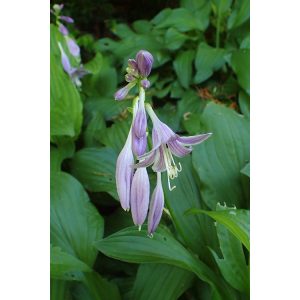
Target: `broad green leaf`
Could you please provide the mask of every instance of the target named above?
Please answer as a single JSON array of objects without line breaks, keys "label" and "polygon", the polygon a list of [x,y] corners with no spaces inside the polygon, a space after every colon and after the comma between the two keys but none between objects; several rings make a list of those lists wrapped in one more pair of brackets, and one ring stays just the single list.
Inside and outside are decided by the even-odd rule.
[{"label": "broad green leaf", "polygon": [[240,45],[240,48],[243,49],[250,49],[250,34],[248,34],[243,40]]},{"label": "broad green leaf", "polygon": [[221,15],[228,11],[231,5],[232,1],[233,0],[212,0],[212,3],[216,6],[217,14],[220,15]]},{"label": "broad green leaf", "polygon": [[68,174],[63,172],[57,172],[51,176],[51,234],[50,238],[53,245],[60,247],[63,251],[68,253],[79,259],[89,266],[92,266],[97,255],[97,252],[92,243],[103,236],[103,219],[91,202],[90,202],[87,194],[79,182],[75,178]]},{"label": "broad green leaf", "polygon": [[249,211],[241,209],[229,208],[225,210],[217,211],[207,211],[195,208],[193,208],[189,210],[188,209],[187,214],[204,214],[209,216],[215,220],[219,223],[225,226],[238,240],[242,242],[245,247],[250,251],[250,220]]},{"label": "broad green leaf", "polygon": [[234,8],[228,20],[227,26],[229,30],[237,27],[244,23],[245,21],[249,19],[250,15],[250,0],[236,0],[235,3]]},{"label": "broad green leaf", "polygon": [[85,148],[75,153],[74,157],[71,162],[71,172],[83,185],[88,191],[95,192],[107,192],[111,195],[116,199],[118,199],[116,192],[115,179],[115,168],[117,157],[116,153],[113,149],[109,148]]},{"label": "broad green leaf", "polygon": [[250,179],[250,162],[248,163],[242,168],[241,173],[249,177]]},{"label": "broad green leaf", "polygon": [[161,228],[158,229],[153,238],[149,238],[145,229],[138,231],[136,227],[129,227],[99,241],[96,244],[97,249],[107,256],[124,261],[134,263],[163,263],[173,265],[193,272],[202,280],[206,282],[212,287],[213,293],[212,299],[232,299],[231,290],[224,283],[209,267],[199,260],[186,249],[167,232]]},{"label": "broad green leaf", "polygon": [[233,69],[237,76],[240,85],[249,95],[250,93],[250,50],[248,49],[241,49],[233,52],[230,61],[230,63]]},{"label": "broad green leaf", "polygon": [[70,282],[62,280],[52,279],[51,278],[50,285],[50,300],[72,300],[72,297],[70,291]]},{"label": "broad green leaf", "polygon": [[101,134],[106,128],[106,124],[104,119],[101,113],[96,111],[93,117],[88,124],[83,134],[84,141],[85,147],[98,147],[102,145],[104,144],[101,140]]},{"label": "broad green leaf", "polygon": [[243,175],[239,172],[245,164],[249,161],[249,121],[233,110],[224,106],[210,102],[206,107],[201,117],[201,122],[203,125],[203,132],[210,132],[214,134],[206,141],[198,146],[194,147],[192,154],[194,167],[200,178],[201,195],[205,203],[211,209],[215,209],[217,202],[224,202],[231,206],[235,205],[239,207],[244,203],[245,199],[241,179]]},{"label": "broad green leaf", "polygon": [[195,67],[197,72],[195,76],[194,81],[196,83],[200,83],[204,81],[210,77],[213,73],[215,71],[219,69],[225,64],[225,60],[224,57],[227,52],[225,49],[219,49],[211,47],[205,43],[200,43],[197,50],[195,62]]},{"label": "broad green leaf", "polygon": [[112,126],[101,132],[100,136],[102,143],[106,146],[114,149],[117,154],[119,154],[124,146],[129,132],[132,120],[132,117],[130,113],[125,120],[115,122]]},{"label": "broad green leaf", "polygon": [[206,5],[196,16],[186,8],[179,8],[173,9],[169,15],[167,15],[165,19],[159,23],[156,27],[159,29],[172,27],[176,29],[181,32],[185,32],[197,29],[198,30],[203,31],[207,28],[208,24],[208,18],[210,10],[210,6]]},{"label": "broad green leaf", "polygon": [[82,105],[80,96],[75,86],[69,77],[64,71],[62,66],[60,53],[57,42],[59,41],[64,44],[60,33],[54,25],[51,25],[51,41],[50,64],[50,77],[51,81],[50,96],[50,129],[52,137],[59,136],[66,136],[73,137],[77,136],[80,132],[82,121]]},{"label": "broad green leaf", "polygon": [[51,274],[51,278],[57,279],[72,280],[82,280],[82,273],[79,271],[86,272],[91,272],[92,270],[91,268],[77,258],[68,253],[64,252],[60,247],[53,247],[51,244],[51,262],[50,266]]},{"label": "broad green leaf", "polygon": [[85,69],[93,74],[97,74],[100,70],[103,62],[103,57],[100,52],[97,52],[94,58],[84,65],[84,67]]},{"label": "broad green leaf", "polygon": [[134,300],[169,300],[178,299],[184,291],[188,289],[191,285],[194,277],[194,274],[183,269],[174,266],[163,264],[141,264],[137,273],[136,278],[134,285],[131,299]]},{"label": "broad green leaf", "polygon": [[212,250],[212,252],[222,274],[225,279],[231,286],[240,291],[249,294],[250,283],[249,272],[249,267],[247,266],[241,242],[223,225],[216,223],[217,231],[223,258],[219,258],[217,254]]},{"label": "broad green leaf", "polygon": [[242,89],[239,94],[239,104],[241,111],[244,115],[245,117],[249,119],[250,117],[250,99],[249,95],[247,95]]},{"label": "broad green leaf", "polygon": [[187,35],[180,32],[176,29],[172,27],[168,29],[165,34],[165,43],[166,47],[170,50],[176,50],[180,48],[188,38],[188,36]]},{"label": "broad green leaf", "polygon": [[132,23],[133,30],[134,29],[137,33],[144,34],[149,33],[151,30],[153,26],[153,24],[147,20],[138,20]]},{"label": "broad green leaf", "polygon": [[202,200],[201,201],[199,190],[195,178],[197,178],[194,173],[190,155],[179,160],[183,170],[179,173],[179,176],[170,182],[172,186],[176,186],[175,190],[169,191],[166,174],[162,175],[166,205],[171,215],[177,231],[183,239],[185,245],[199,255],[202,260],[209,263],[210,256],[207,247],[208,246],[215,249],[217,245],[217,240],[216,231],[212,221],[208,218],[195,215],[185,215],[185,211],[192,207],[204,208],[205,207]]},{"label": "broad green leaf", "polygon": [[188,9],[192,12],[194,12],[201,9],[201,8],[207,4],[207,0],[181,0],[180,2],[180,6]]},{"label": "broad green leaf", "polygon": [[193,50],[187,50],[189,51],[180,52],[176,57],[173,63],[174,68],[180,83],[183,87],[188,88],[191,82],[192,74],[192,64],[194,59],[195,53]]}]

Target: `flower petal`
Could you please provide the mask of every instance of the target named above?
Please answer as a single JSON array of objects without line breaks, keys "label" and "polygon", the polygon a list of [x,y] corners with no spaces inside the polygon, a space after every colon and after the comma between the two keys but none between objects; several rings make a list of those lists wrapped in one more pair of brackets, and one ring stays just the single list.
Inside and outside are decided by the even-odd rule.
[{"label": "flower petal", "polygon": [[135,168],[147,167],[154,163],[155,157],[157,155],[156,150],[158,149],[154,149],[147,153],[146,153],[138,158],[139,159],[139,163],[135,164],[134,167]]},{"label": "flower petal", "polygon": [[144,154],[146,150],[147,146],[147,137],[146,133],[141,137],[137,137],[132,130],[132,148],[133,152],[136,156],[140,156]]},{"label": "flower petal", "polygon": [[180,143],[176,140],[171,140],[173,141],[169,141],[167,145],[173,154],[178,157],[183,157],[189,154],[192,150],[191,148],[187,148]]},{"label": "flower petal", "polygon": [[212,134],[213,133],[205,133],[207,134],[202,134],[193,136],[183,137],[177,136],[177,141],[185,145],[195,145],[200,143],[204,141],[209,138]]},{"label": "flower petal", "polygon": [[162,147],[159,147],[156,154],[152,168],[154,172],[164,172],[166,169],[166,167],[163,152],[164,151]]}]

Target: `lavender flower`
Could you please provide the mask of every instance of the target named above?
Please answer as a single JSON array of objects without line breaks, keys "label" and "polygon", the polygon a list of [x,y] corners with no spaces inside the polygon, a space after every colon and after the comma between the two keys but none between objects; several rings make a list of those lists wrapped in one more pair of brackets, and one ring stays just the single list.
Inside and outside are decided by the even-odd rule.
[{"label": "lavender flower", "polygon": [[136,84],[135,82],[131,82],[129,83],[124,87],[120,89],[116,92],[114,96],[115,100],[121,101],[119,100],[124,100],[127,95],[132,87]]},{"label": "lavender flower", "polygon": [[130,207],[130,198],[131,186],[133,175],[133,170],[132,165],[134,162],[131,146],[131,131],[130,131],[127,138],[126,142],[123,148],[118,157],[116,165],[116,181],[117,191],[120,201],[122,207],[125,211],[129,211]]},{"label": "lavender flower", "polygon": [[68,29],[62,24],[60,22],[59,27],[59,31],[65,36],[67,36],[69,33]]},{"label": "lavender flower", "polygon": [[153,62],[153,57],[151,53],[145,50],[141,50],[137,53],[136,57],[136,61],[138,70],[142,77],[147,77],[150,73],[152,68]]},{"label": "lavender flower", "polygon": [[170,183],[170,179],[173,179],[177,177],[179,172],[181,172],[182,168],[180,163],[176,164],[173,157],[173,154],[178,157],[183,157],[189,154],[192,150],[192,145],[199,144],[204,141],[211,136],[211,133],[197,135],[193,136],[185,137],[181,137],[173,132],[167,125],[160,121],[149,104],[146,104],[146,109],[153,123],[152,139],[153,145],[153,149],[149,152],[139,157],[140,162],[135,167],[147,167],[153,164],[152,169],[156,172],[160,172],[167,171],[168,179],[168,185],[170,190],[173,190],[176,186],[171,187]]},{"label": "lavender flower", "polygon": [[148,174],[146,168],[140,168],[136,170],[136,171],[133,177],[131,189],[131,197],[130,202],[133,221],[135,225],[139,226],[139,231],[146,218],[148,210],[149,202],[150,190],[150,186]]},{"label": "lavender flower", "polygon": [[70,52],[75,58],[79,58],[80,56],[80,48],[74,40],[68,37],[66,37],[66,40],[68,48]]},{"label": "lavender flower", "polygon": [[67,23],[74,23],[74,19],[68,16],[59,16],[59,19],[66,22]]},{"label": "lavender flower", "polygon": [[157,184],[153,192],[151,199],[149,212],[148,217],[148,233],[151,237],[156,229],[160,221],[163,212],[164,204],[164,197],[161,179],[161,173],[157,171]]},{"label": "lavender flower", "polygon": [[150,86],[150,81],[146,79],[145,79],[141,81],[141,84],[143,88],[148,89]]},{"label": "lavender flower", "polygon": [[147,145],[147,138],[146,134],[147,124],[147,120],[145,108],[144,104],[145,98],[145,92],[143,88],[141,86],[140,90],[138,108],[136,115],[134,117],[132,132],[133,148],[134,154],[138,156],[139,156],[145,153]]}]

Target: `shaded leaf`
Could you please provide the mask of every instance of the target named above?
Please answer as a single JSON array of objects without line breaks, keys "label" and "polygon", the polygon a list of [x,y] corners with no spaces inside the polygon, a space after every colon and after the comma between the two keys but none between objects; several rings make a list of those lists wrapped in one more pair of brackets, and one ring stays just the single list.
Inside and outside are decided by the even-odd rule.
[{"label": "shaded leaf", "polygon": [[72,297],[69,289],[70,287],[70,282],[62,280],[55,279],[51,279],[50,284],[50,300],[72,300]]},{"label": "shaded leaf", "polygon": [[249,19],[250,15],[250,1],[248,0],[236,0],[235,3],[234,8],[228,20],[227,26],[229,30],[237,27],[241,25],[247,20]]},{"label": "shaded leaf", "polygon": [[85,148],[75,153],[74,157],[71,162],[71,172],[84,186],[88,190],[92,192],[107,192],[111,195],[116,199],[118,199],[116,192],[115,179],[115,169],[117,157],[116,153],[113,149],[109,148]]},{"label": "shaded leaf", "polygon": [[176,50],[180,48],[188,38],[188,36],[180,32],[176,29],[172,27],[168,29],[165,34],[165,44],[168,49],[172,50]]},{"label": "shaded leaf", "polygon": [[248,163],[242,168],[241,173],[249,177],[250,179],[250,162]]}]

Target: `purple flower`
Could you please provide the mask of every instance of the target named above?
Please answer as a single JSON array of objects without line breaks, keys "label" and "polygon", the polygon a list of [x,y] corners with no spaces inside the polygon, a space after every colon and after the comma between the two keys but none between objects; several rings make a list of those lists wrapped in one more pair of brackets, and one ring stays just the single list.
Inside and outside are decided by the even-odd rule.
[{"label": "purple flower", "polygon": [[150,186],[148,174],[146,168],[140,168],[136,170],[136,171],[133,177],[131,189],[131,196],[130,203],[133,221],[135,225],[139,226],[140,231],[141,226],[144,222],[147,216],[148,206],[149,206]]},{"label": "purple flower", "polygon": [[67,16],[59,16],[59,19],[68,23],[74,23],[74,21],[71,17]]},{"label": "purple flower", "polygon": [[154,59],[151,53],[145,50],[141,50],[137,53],[136,57],[136,61],[138,69],[139,72],[142,77],[146,77],[150,74],[152,67]]},{"label": "purple flower", "polygon": [[71,54],[75,57],[79,57],[80,55],[80,48],[74,40],[68,37],[66,39],[68,48]]},{"label": "purple flower", "polygon": [[149,115],[153,123],[152,139],[153,145],[153,149],[149,152],[139,157],[140,162],[134,166],[138,168],[141,167],[147,167],[153,164],[152,169],[156,172],[160,172],[167,171],[168,179],[168,185],[170,190],[174,189],[176,186],[171,187],[170,183],[170,179],[173,179],[177,177],[179,172],[181,172],[182,168],[180,163],[176,164],[173,157],[173,154],[178,157],[183,157],[189,154],[192,150],[192,145],[199,144],[204,141],[211,136],[211,133],[197,135],[193,136],[185,137],[181,137],[172,131],[167,125],[160,121],[149,104],[146,104],[146,108]]},{"label": "purple flower", "polygon": [[65,36],[69,34],[67,33],[69,33],[67,28],[62,24],[60,22],[59,27],[59,31]]},{"label": "purple flower", "polygon": [[150,81],[146,79],[145,79],[141,81],[141,84],[143,88],[148,89],[150,86]]},{"label": "purple flower", "polygon": [[151,199],[148,217],[148,233],[151,237],[152,236],[154,231],[155,231],[160,221],[163,212],[164,204],[164,197],[162,185],[161,180],[161,173],[157,171],[157,184],[153,192]]},{"label": "purple flower", "polygon": [[131,187],[133,175],[133,170],[132,166],[134,162],[131,146],[131,132],[129,132],[126,142],[123,148],[118,157],[116,167],[116,181],[117,191],[120,201],[122,207],[125,211],[129,211],[130,207],[130,197]]},{"label": "purple flower", "polygon": [[121,101],[119,100],[124,100],[127,95],[132,88],[136,85],[136,82],[135,81],[128,83],[126,86],[120,89],[116,92],[114,96],[115,100]]},{"label": "purple flower", "polygon": [[63,67],[63,68],[67,74],[68,73],[70,76],[74,70],[74,69],[71,65],[70,61],[68,57],[64,51],[62,46],[61,43],[58,42],[58,44],[61,54],[61,60]]}]

